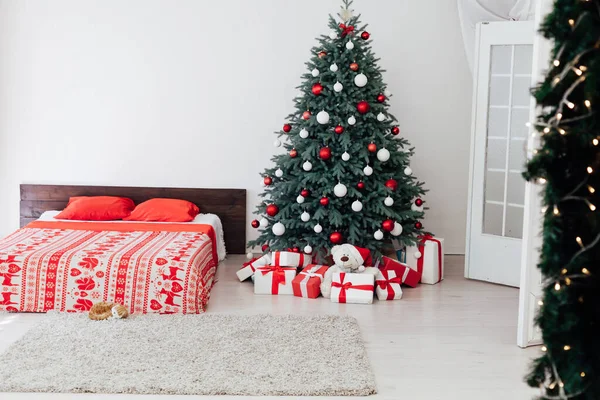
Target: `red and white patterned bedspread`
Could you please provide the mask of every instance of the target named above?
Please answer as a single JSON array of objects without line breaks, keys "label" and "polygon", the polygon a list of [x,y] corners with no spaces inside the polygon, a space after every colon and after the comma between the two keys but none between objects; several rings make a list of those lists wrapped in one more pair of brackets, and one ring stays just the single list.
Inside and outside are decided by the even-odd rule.
[{"label": "red and white patterned bedspread", "polygon": [[208,225],[124,223],[42,222],[36,221],[0,241],[0,311],[44,312],[54,310],[71,312],[88,311],[94,303],[101,301],[117,302],[127,306],[131,313],[204,313],[214,280],[218,262],[214,228]]}]

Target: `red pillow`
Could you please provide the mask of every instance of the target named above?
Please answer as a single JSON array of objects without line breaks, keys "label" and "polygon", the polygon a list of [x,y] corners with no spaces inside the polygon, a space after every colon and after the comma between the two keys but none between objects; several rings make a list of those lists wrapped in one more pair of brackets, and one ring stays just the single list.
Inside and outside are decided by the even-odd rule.
[{"label": "red pillow", "polygon": [[84,196],[80,197],[71,197],[67,206],[64,210],[55,217],[57,219],[78,220],[101,221],[119,220],[129,216],[135,207],[135,203],[129,198],[105,196],[101,196],[87,197]]},{"label": "red pillow", "polygon": [[136,206],[131,215],[123,220],[130,221],[165,222],[190,222],[198,215],[199,209],[196,205],[188,201],[176,199],[155,198],[142,203]]}]

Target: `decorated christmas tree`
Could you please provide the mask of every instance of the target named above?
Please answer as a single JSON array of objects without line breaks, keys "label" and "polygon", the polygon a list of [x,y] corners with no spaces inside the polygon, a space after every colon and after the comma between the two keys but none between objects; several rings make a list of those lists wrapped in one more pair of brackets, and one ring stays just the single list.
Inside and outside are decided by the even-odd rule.
[{"label": "decorated christmas tree", "polygon": [[600,115],[596,107],[600,104],[600,2],[596,0],[557,0],[553,10],[544,21],[541,31],[545,37],[554,42],[552,63],[545,79],[533,93],[541,110],[537,125],[541,145],[529,162],[526,178],[543,185],[544,216],[543,229],[543,242],[539,267],[544,277],[545,286],[537,321],[542,330],[544,344],[528,378],[528,383],[535,387],[541,387],[544,399],[600,399],[600,245],[600,220],[597,209],[600,202],[598,197],[600,161],[599,143],[600,133]]},{"label": "decorated christmas tree", "polygon": [[378,62],[370,46],[370,35],[360,23],[359,16],[352,16],[351,0],[344,0],[338,22],[333,16],[329,18],[330,33],[319,38],[299,87],[301,95],[295,99],[296,112],[289,115],[275,142],[276,147],[285,146],[286,152],[273,157],[274,166],[265,170],[262,174],[265,190],[261,195],[265,199],[258,207],[256,212],[260,217],[252,222],[253,227],[261,229],[258,239],[250,242],[249,247],[262,246],[263,251],[289,249],[325,255],[333,245],[345,242],[371,249],[376,257],[380,255],[382,248],[394,238],[406,243],[412,243],[423,227],[419,220],[423,217],[422,183],[417,182],[409,165],[409,157],[414,154],[407,141],[401,137],[396,118],[389,113],[390,92],[386,88]]}]

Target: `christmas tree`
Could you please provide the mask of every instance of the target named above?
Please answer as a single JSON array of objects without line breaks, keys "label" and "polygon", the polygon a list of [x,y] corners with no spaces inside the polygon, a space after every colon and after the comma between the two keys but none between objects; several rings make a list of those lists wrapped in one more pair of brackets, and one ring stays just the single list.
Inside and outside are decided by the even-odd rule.
[{"label": "christmas tree", "polygon": [[329,23],[330,33],[319,38],[299,87],[301,95],[295,99],[296,112],[288,116],[288,121],[277,134],[276,146],[284,146],[287,152],[273,157],[274,167],[266,169],[262,175],[266,191],[260,195],[265,199],[256,209],[260,219],[252,221],[253,228],[262,228],[258,239],[250,242],[249,247],[262,245],[263,251],[292,249],[325,256],[333,245],[345,242],[371,249],[377,258],[390,239],[397,239],[405,243],[412,243],[422,228],[420,220],[423,216],[422,183],[416,181],[409,166],[409,157],[414,154],[407,141],[399,136],[400,131],[395,117],[388,112],[390,94],[383,81],[382,72],[370,45],[370,35],[360,23],[359,16],[352,16],[351,0],[344,0],[338,23],[330,14]]},{"label": "christmas tree", "polygon": [[525,178],[543,185],[544,218],[543,227],[543,242],[539,267],[545,279],[544,293],[537,321],[542,330],[544,344],[541,355],[535,361],[527,382],[532,386],[541,387],[544,399],[600,399],[600,284],[600,224],[597,212],[600,162],[599,143],[600,115],[595,108],[600,102],[600,2],[596,0],[557,0],[553,9],[540,28],[543,35],[554,42],[551,67],[544,80],[533,92],[541,111],[537,124],[541,145],[529,162]]}]

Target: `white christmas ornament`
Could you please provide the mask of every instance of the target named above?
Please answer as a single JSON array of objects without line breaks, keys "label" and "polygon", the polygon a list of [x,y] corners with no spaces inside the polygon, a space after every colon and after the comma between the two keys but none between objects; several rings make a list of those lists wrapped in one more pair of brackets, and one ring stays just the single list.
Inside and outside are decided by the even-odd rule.
[{"label": "white christmas ornament", "polygon": [[355,212],[359,212],[363,209],[363,205],[360,201],[356,200],[351,205],[352,210]]},{"label": "white christmas ornament", "polygon": [[318,69],[316,68],[311,71],[313,72],[311,72],[313,77],[318,77],[320,73]]},{"label": "white christmas ornament", "polygon": [[311,246],[310,245],[306,245],[308,246],[305,246],[303,250],[305,254],[311,254],[313,250]]},{"label": "white christmas ornament", "polygon": [[350,116],[347,121],[349,125],[355,125],[356,123],[357,122],[355,117],[354,116]]},{"label": "white christmas ornament", "polygon": [[283,171],[281,169],[277,169],[275,172],[275,176],[281,178],[283,175]]},{"label": "white christmas ornament", "polygon": [[265,185],[264,180],[261,180],[261,185],[262,187],[266,187],[266,183]]},{"label": "white christmas ornament", "polygon": [[395,221],[394,228],[390,233],[394,236],[400,236],[402,233],[403,229],[402,225]]},{"label": "white christmas ornament", "polygon": [[278,222],[277,223],[273,225],[272,230],[273,234],[274,234],[277,236],[282,236],[285,232],[285,227],[282,223]]},{"label": "white christmas ornament", "polygon": [[301,220],[304,222],[308,222],[310,219],[310,214],[306,211],[301,214]]},{"label": "white christmas ornament", "polygon": [[414,258],[417,259],[421,258],[422,257],[422,253],[420,251],[416,251],[414,254]]},{"label": "white christmas ornament", "polygon": [[338,36],[336,31],[332,30],[331,30],[329,34],[330,39],[334,40],[337,39]]},{"label": "white christmas ornament", "polygon": [[269,223],[267,219],[265,218],[261,218],[260,223],[260,227],[264,227],[263,228],[267,227]]},{"label": "white christmas ornament", "polygon": [[354,49],[355,46],[353,42],[351,40],[346,43],[346,47],[349,51],[350,50]]},{"label": "white christmas ornament", "polygon": [[247,259],[251,259],[253,258],[253,254],[252,252],[248,252],[246,255]]},{"label": "white christmas ornament", "polygon": [[423,206],[417,206],[417,205],[413,203],[411,206],[411,210],[415,212],[423,212],[424,210]]},{"label": "white christmas ornament", "polygon": [[299,195],[296,200],[297,202],[297,203],[301,204],[305,202],[305,198],[303,196]]},{"label": "white christmas ornament", "polygon": [[411,168],[410,167],[406,167],[404,170],[404,174],[407,175],[412,175],[412,171],[413,172]]},{"label": "white christmas ornament", "polygon": [[354,80],[355,85],[359,87],[364,87],[368,83],[368,79],[363,73],[356,75],[355,79]]},{"label": "white christmas ornament", "polygon": [[381,230],[377,230],[374,234],[374,238],[379,241],[380,240],[382,240],[384,236],[383,232]]},{"label": "white christmas ornament", "polygon": [[350,159],[350,154],[346,152],[344,152],[341,157],[343,161],[349,161]]},{"label": "white christmas ornament", "polygon": [[384,203],[385,205],[389,207],[393,205],[394,203],[394,199],[389,196],[385,198]]},{"label": "white christmas ornament", "polygon": [[373,172],[373,170],[368,164],[363,170],[364,175],[367,176],[371,176]]},{"label": "white christmas ornament", "polygon": [[309,132],[305,129],[304,128],[299,132],[299,136],[304,139],[305,139],[309,136]]},{"label": "white christmas ornament", "polygon": [[343,86],[339,81],[335,83],[333,87],[334,91],[338,93],[342,91],[343,90]]},{"label": "white christmas ornament", "polygon": [[275,148],[276,147],[280,147],[282,144],[280,140],[278,139],[276,139],[273,144]]},{"label": "white christmas ornament", "polygon": [[315,225],[313,229],[315,233],[321,233],[323,229],[321,225],[320,224],[316,224],[318,225]]},{"label": "white christmas ornament", "polygon": [[384,94],[385,96],[389,98],[392,94],[388,89],[385,89]]},{"label": "white christmas ornament", "polygon": [[339,68],[338,67],[336,63],[332,64],[330,67],[330,71],[333,72],[337,72]]},{"label": "white christmas ornament", "polygon": [[377,120],[381,122],[385,121],[386,117],[385,114],[381,113],[380,112],[377,116]]},{"label": "white christmas ornament", "polygon": [[308,161],[306,161],[303,165],[303,170],[307,172],[311,171],[312,169],[312,163],[311,163]]},{"label": "white christmas ornament", "polygon": [[329,123],[330,118],[329,114],[325,111],[323,110],[317,114],[317,122],[320,124],[324,125]]},{"label": "white christmas ornament", "polygon": [[344,185],[340,183],[338,183],[334,188],[334,194],[338,197],[342,197],[346,196],[347,192],[347,187]]},{"label": "white christmas ornament", "polygon": [[388,161],[390,157],[390,153],[387,149],[383,148],[377,152],[377,157],[379,161],[384,162]]}]

